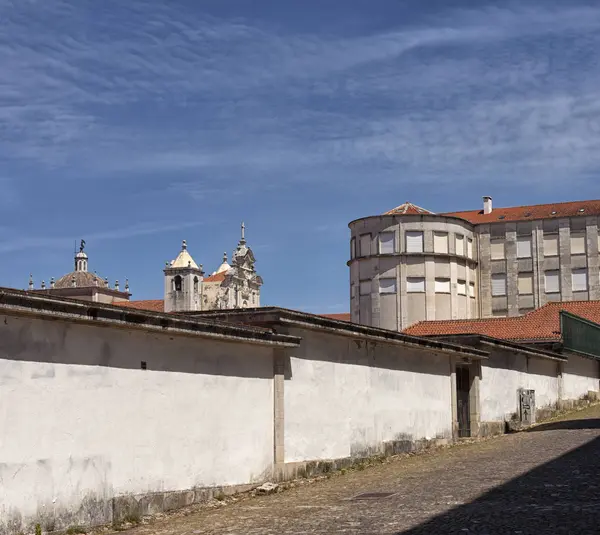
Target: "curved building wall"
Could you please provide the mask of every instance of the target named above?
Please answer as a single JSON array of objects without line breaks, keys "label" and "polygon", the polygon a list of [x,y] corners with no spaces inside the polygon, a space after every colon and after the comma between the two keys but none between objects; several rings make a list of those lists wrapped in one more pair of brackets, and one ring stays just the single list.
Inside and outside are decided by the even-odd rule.
[{"label": "curved building wall", "polygon": [[477,272],[477,238],[470,223],[457,218],[432,215],[386,215],[369,217],[356,220],[349,224],[351,232],[350,252],[351,314],[354,322],[392,330],[401,330],[419,321],[428,320],[461,319],[479,317],[479,308]]}]

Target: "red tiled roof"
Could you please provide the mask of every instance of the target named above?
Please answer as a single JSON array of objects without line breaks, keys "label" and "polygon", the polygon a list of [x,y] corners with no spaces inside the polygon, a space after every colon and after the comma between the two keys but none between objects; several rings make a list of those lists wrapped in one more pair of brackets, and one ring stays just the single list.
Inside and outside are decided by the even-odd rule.
[{"label": "red tiled roof", "polygon": [[111,304],[122,307],[127,308],[131,308],[139,310],[144,310],[156,312],[164,312],[164,300],[141,300],[139,301],[116,301]]},{"label": "red tiled roof", "polygon": [[221,272],[223,273],[217,273],[203,279],[203,282],[220,282],[224,281],[226,276],[225,272]]},{"label": "red tiled roof", "polygon": [[332,314],[320,314],[320,316],[331,319],[343,321],[351,321],[351,314],[349,313],[336,313]]},{"label": "red tiled roof", "polygon": [[600,215],[600,200],[581,201],[527,206],[500,208],[493,208],[492,212],[484,215],[483,210],[478,210],[444,213],[439,215],[459,217],[468,221],[474,224],[489,223],[504,221],[519,221],[541,219],[549,219],[576,216],[581,216]]},{"label": "red tiled roof", "polygon": [[432,212],[409,202],[407,202],[385,213],[384,215],[411,215],[434,214]]},{"label": "red tiled roof", "polygon": [[407,328],[403,332],[410,335],[423,336],[468,334],[479,334],[506,340],[560,340],[560,310],[566,311],[596,323],[600,323],[600,301],[575,301],[573,302],[563,302],[549,303],[523,316],[507,318],[497,318],[466,320],[424,321]]}]

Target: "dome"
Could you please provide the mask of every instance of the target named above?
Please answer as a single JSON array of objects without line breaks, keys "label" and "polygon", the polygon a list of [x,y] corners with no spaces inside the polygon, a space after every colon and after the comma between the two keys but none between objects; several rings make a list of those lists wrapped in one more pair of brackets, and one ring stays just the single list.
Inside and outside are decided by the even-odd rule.
[{"label": "dome", "polygon": [[55,283],[54,288],[73,288],[73,278],[75,281],[75,287],[81,288],[82,287],[106,287],[106,282],[98,276],[92,273],[81,271],[74,271],[58,279]]}]

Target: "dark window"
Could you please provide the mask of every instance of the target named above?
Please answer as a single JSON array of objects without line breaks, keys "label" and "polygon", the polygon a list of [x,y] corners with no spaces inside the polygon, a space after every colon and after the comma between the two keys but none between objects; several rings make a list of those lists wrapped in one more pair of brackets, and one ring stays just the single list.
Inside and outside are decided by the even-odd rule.
[{"label": "dark window", "polygon": [[181,276],[177,275],[173,280],[173,282],[174,290],[178,292],[181,291],[182,291],[182,287],[183,283]]},{"label": "dark window", "polygon": [[142,370],[146,370],[147,368],[147,362],[145,361],[141,361],[141,368]]}]

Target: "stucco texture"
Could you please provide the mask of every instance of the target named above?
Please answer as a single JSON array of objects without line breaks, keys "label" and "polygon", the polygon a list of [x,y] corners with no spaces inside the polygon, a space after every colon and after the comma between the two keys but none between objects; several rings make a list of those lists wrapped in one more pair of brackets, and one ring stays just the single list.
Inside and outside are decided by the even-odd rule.
[{"label": "stucco texture", "polygon": [[573,354],[569,354],[569,361],[565,363],[563,375],[563,395],[565,399],[578,399],[585,395],[590,391],[599,391],[600,364],[597,360],[590,358],[585,358],[581,356]]},{"label": "stucco texture", "polygon": [[303,331],[301,347],[289,351],[294,354],[289,360],[285,384],[285,462],[342,458],[377,452],[385,440],[411,440],[451,436],[452,422],[450,366],[448,356],[436,356],[429,352],[421,352],[393,344],[366,342],[329,334]]},{"label": "stucco texture", "polygon": [[536,407],[540,408],[555,404],[558,400],[558,363],[552,360],[536,358],[501,350],[492,350],[489,360],[483,362],[480,386],[481,421],[497,421],[507,419],[518,410],[518,389],[535,389]]},{"label": "stucco texture", "polygon": [[[270,348],[179,336],[158,335],[56,321],[7,316],[0,318],[0,430],[0,520],[21,517],[26,524],[29,517],[51,511],[57,517],[71,514],[88,504],[103,503],[113,496],[205,486],[244,483],[262,479],[271,466],[273,447],[272,418],[273,408],[272,357]],[[146,362],[147,370],[141,370],[141,361]],[[94,520],[80,517],[80,522]]]}]

